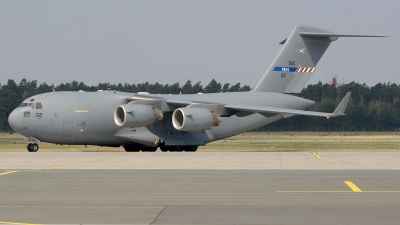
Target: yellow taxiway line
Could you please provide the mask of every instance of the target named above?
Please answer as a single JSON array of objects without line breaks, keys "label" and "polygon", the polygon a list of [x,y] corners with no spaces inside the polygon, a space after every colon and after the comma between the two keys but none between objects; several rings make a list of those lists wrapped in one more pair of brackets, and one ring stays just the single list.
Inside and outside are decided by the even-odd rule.
[{"label": "yellow taxiway line", "polygon": [[358,188],[355,184],[350,181],[344,181],[345,184],[349,186],[352,190],[354,192],[362,192],[361,189]]},{"label": "yellow taxiway line", "polygon": [[50,170],[61,169],[69,167],[67,166],[55,166],[53,167],[49,167],[43,169],[45,170]]},{"label": "yellow taxiway line", "polygon": [[10,222],[0,221],[0,224],[4,224],[17,225],[42,225],[40,224],[25,223],[13,222]]},{"label": "yellow taxiway line", "polygon": [[322,157],[315,152],[311,152],[316,158],[320,159],[324,158]]},{"label": "yellow taxiway line", "polygon": [[17,171],[11,170],[13,171],[9,171],[1,173],[0,172],[0,176],[3,175],[14,173],[19,171]]},{"label": "yellow taxiway line", "polygon": [[[354,191],[340,191],[332,190],[322,191],[314,190],[316,191],[309,190],[311,191],[278,191],[276,192],[285,193],[354,193]],[[361,193],[400,193],[400,190],[388,191],[383,191],[385,190],[379,191],[381,190],[378,190],[374,191],[361,191]]]},{"label": "yellow taxiway line", "polygon": [[350,181],[345,181],[343,182],[351,188],[351,191],[347,191],[331,190],[321,191],[323,190],[306,190],[302,191],[298,190],[288,191],[278,191],[276,192],[287,193],[352,193],[356,192],[369,193],[400,193],[400,190],[392,190],[394,191],[382,190],[364,191],[363,191],[352,182]]}]

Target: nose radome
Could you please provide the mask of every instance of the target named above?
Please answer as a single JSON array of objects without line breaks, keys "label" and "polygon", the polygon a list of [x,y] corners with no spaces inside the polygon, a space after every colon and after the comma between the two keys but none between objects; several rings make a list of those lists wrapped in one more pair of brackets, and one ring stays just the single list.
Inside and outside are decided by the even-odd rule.
[{"label": "nose radome", "polygon": [[8,118],[8,122],[10,126],[14,131],[18,131],[21,123],[21,112],[18,110],[13,110],[9,116]]}]

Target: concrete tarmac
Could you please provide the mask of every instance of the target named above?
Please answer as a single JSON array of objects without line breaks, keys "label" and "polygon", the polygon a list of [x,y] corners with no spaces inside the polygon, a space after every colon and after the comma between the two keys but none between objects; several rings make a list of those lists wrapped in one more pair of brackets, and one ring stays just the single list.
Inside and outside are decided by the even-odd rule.
[{"label": "concrete tarmac", "polygon": [[0,224],[174,224],[397,224],[400,220],[400,155],[396,152],[372,153],[326,152],[313,154],[308,152],[280,153],[147,153],[30,153],[0,153]]},{"label": "concrete tarmac", "polygon": [[49,167],[55,167],[67,169],[393,169],[400,170],[400,151],[396,152],[162,152],[159,151],[155,152],[49,152],[38,152],[34,153],[24,152],[0,152],[0,169],[41,169]]}]

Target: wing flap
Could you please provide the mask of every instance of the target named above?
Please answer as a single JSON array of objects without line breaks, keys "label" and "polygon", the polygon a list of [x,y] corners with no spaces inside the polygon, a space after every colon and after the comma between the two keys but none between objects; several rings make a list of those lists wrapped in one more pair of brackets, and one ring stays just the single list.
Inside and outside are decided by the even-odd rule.
[{"label": "wing flap", "polygon": [[268,107],[239,104],[233,104],[231,105],[225,105],[225,108],[233,109],[239,111],[244,111],[262,113],[268,113],[283,114],[304,115],[311,116],[330,117],[331,113],[318,112],[301,110],[289,109],[273,107]]}]

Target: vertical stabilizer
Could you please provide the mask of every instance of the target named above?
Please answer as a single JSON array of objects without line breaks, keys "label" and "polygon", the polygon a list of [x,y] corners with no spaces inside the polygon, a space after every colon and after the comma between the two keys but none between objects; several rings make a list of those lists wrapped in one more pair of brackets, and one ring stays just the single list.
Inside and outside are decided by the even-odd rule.
[{"label": "vertical stabilizer", "polygon": [[260,81],[254,89],[254,91],[263,92],[294,93],[299,93],[308,81],[315,69],[315,67],[322,56],[333,40],[331,37],[310,37],[301,35],[301,32],[310,33],[320,33],[329,34],[330,32],[319,28],[304,26],[296,26],[288,38],[280,43],[283,47]]},{"label": "vertical stabilizer", "polygon": [[312,74],[316,69],[315,67],[326,50],[332,41],[336,41],[340,37],[385,37],[387,36],[365,35],[339,34],[330,32],[319,28],[306,26],[296,26],[288,38],[278,44],[283,44],[283,47],[253,91],[262,92],[295,93],[300,93],[310,78]]}]

